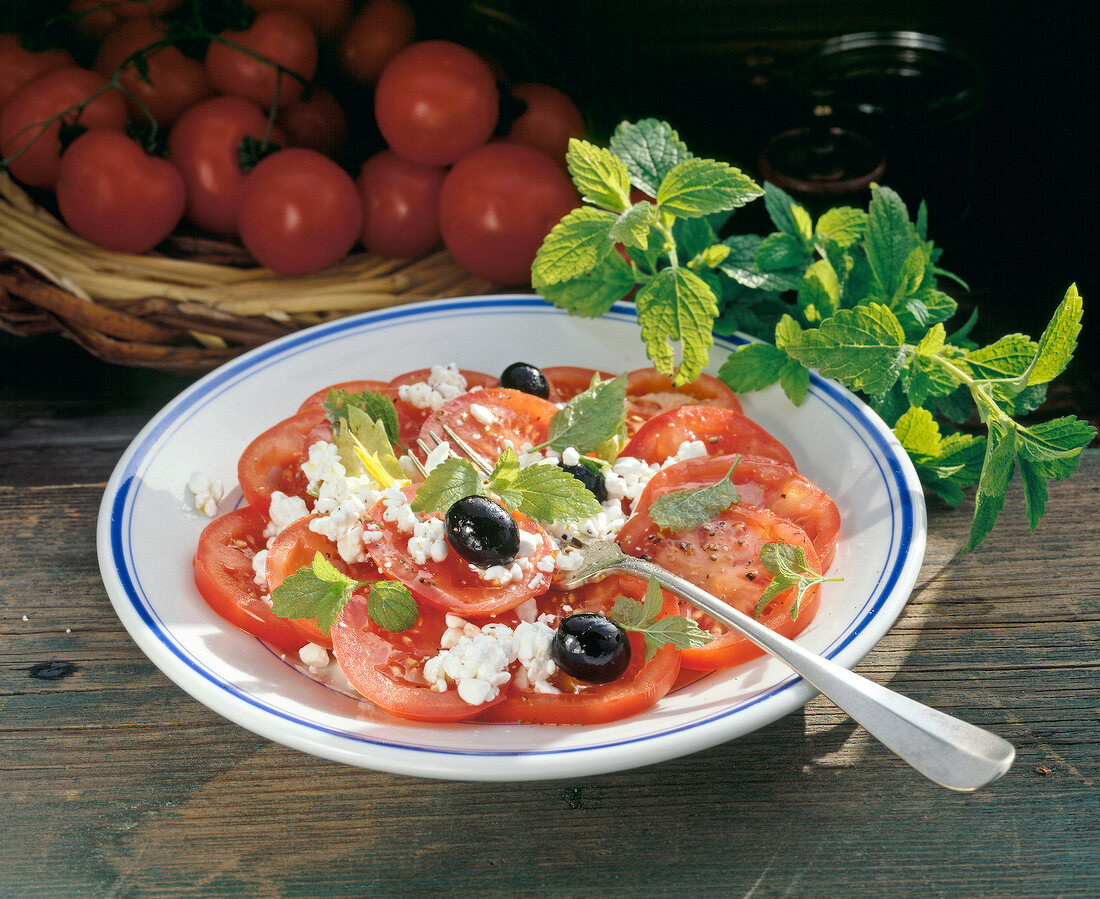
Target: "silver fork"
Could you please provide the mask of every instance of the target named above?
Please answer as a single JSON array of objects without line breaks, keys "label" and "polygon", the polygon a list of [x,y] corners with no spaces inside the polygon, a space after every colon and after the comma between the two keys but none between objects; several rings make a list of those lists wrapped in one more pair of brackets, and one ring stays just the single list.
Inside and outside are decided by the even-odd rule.
[{"label": "silver fork", "polygon": [[[999,736],[892,691],[798,645],[693,584],[651,562],[625,555],[613,541],[589,541],[574,537],[583,562],[576,570],[560,573],[554,581],[557,589],[568,590],[617,572],[646,580],[654,577],[662,587],[690,602],[694,607],[742,635],[789,666],[875,736],[885,746],[933,782],[957,791],[973,791],[1000,778],[1010,767],[1016,754],[1013,746]],[[491,470],[489,463],[448,426],[442,426],[454,456],[462,455],[487,475]],[[431,452],[425,441],[417,440],[422,452]],[[443,439],[433,434],[438,446]]]}]

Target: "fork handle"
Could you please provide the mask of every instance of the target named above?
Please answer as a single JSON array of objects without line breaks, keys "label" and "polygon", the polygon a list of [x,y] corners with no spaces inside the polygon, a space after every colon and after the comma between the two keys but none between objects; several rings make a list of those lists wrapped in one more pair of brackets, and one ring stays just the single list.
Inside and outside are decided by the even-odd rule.
[{"label": "fork handle", "polygon": [[1015,756],[1015,748],[1001,737],[901,695],[813,653],[768,628],[691,583],[650,562],[627,556],[617,567],[619,571],[645,579],[655,578],[663,587],[687,600],[699,610],[737,631],[793,669],[907,763],[933,781],[954,790],[973,791],[999,778],[1010,768]]}]

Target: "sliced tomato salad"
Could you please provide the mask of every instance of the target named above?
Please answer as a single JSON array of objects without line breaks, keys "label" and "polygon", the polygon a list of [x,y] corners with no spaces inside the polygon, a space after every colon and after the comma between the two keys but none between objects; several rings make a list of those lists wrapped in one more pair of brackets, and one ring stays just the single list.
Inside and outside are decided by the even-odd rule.
[{"label": "sliced tomato salad", "polygon": [[[780,542],[803,548],[811,568],[820,573],[820,561],[814,546],[802,529],[766,509],[738,502],[705,524],[674,534],[665,534],[646,513],[635,514],[617,536],[625,553],[653,562],[685,578],[745,614],[754,615],[756,604],[773,577],[761,563],[760,552],[766,543]],[[731,631],[702,612],[688,607],[685,612],[714,638],[703,647],[684,649],[681,662],[685,668],[727,668],[763,654],[763,650],[741,635]],[[813,620],[819,604],[818,587],[814,584],[804,596],[795,619],[790,615],[795,596],[794,587],[780,594],[767,605],[759,619],[768,627],[790,638],[799,633]]]},{"label": "sliced tomato salad", "polygon": [[[442,722],[472,720],[522,724],[599,724],[639,713],[708,671],[733,666],[762,654],[756,646],[667,592],[657,618],[683,614],[713,639],[703,645],[663,646],[648,658],[643,635],[620,630],[615,645],[619,663],[606,680],[570,665],[558,625],[574,613],[595,613],[602,629],[618,597],[642,598],[644,582],[616,575],[566,593],[554,588],[554,571],[567,566],[559,522],[545,528],[519,511],[492,507],[521,534],[521,555],[472,555],[436,513],[412,513],[411,503],[421,485],[392,480],[393,467],[345,477],[326,461],[320,485],[312,485],[302,469],[313,443],[333,440],[324,405],[331,390],[380,393],[393,400],[401,431],[394,452],[435,445],[449,428],[492,464],[508,446],[519,453],[545,443],[559,407],[612,373],[578,366],[548,366],[549,400],[499,386],[499,377],[451,366],[415,369],[390,380],[368,379],[336,382],[305,397],[296,414],[276,423],[249,443],[237,461],[244,506],[215,519],[201,534],[194,560],[196,587],[222,618],[285,652],[296,652],[314,668],[331,652],[346,679],[383,712],[414,720]],[[760,559],[765,543],[785,543],[802,549],[812,572],[825,572],[835,556],[842,521],[834,501],[799,471],[790,451],[780,440],[744,415],[737,397],[717,379],[706,375],[680,386],[650,368],[627,374],[627,440],[614,483],[566,452],[548,455],[592,490],[614,494],[585,528],[615,540],[628,553],[657,562],[751,616],[773,576]],[[270,594],[295,572],[313,570],[316,589],[303,574],[299,599],[334,595],[320,583],[335,578],[332,568],[354,581],[389,581],[368,610],[367,588],[335,591],[337,606],[304,606],[337,617],[327,635],[314,617],[290,620],[276,615]],[[711,486],[729,475],[740,498],[726,509],[675,534],[663,531],[650,517],[654,502],[669,493]],[[758,620],[791,638],[811,623],[821,601],[816,584],[806,591],[792,619],[795,589],[778,594],[763,608]],[[688,441],[701,441],[707,455],[670,462]],[[483,676],[481,652],[490,654],[499,650],[489,674]],[[304,500],[305,515],[279,494]],[[313,566],[318,554],[332,566]],[[545,504],[560,487],[546,488]]]},{"label": "sliced tomato salad", "polygon": [[[539,564],[553,553],[551,539],[539,524],[517,513],[518,528],[537,537],[539,548],[528,559],[521,579],[502,583],[485,579],[478,570],[452,552],[441,562],[432,561],[418,562],[408,550],[409,534],[400,530],[395,522],[388,521],[384,504],[379,502],[370,511],[370,517],[381,530],[381,538],[369,544],[367,550],[381,571],[388,576],[405,584],[413,594],[442,609],[466,616],[496,615],[511,610],[528,599],[547,591],[550,579],[549,575],[539,570]],[[415,496],[416,487],[404,487],[404,493],[410,500]]]},{"label": "sliced tomato salad", "polygon": [[223,618],[242,630],[285,650],[296,651],[309,641],[292,623],[275,615],[265,596],[266,591],[256,581],[253,559],[267,545],[264,533],[268,521],[263,513],[253,507],[242,507],[219,517],[209,524],[201,533],[193,564],[196,586],[207,603]]},{"label": "sliced tomato salad", "polygon": [[728,408],[694,404],[680,406],[658,414],[641,425],[623,450],[622,455],[636,457],[651,463],[659,463],[676,453],[682,442],[701,440],[710,456],[734,453],[767,457],[796,469],[795,461],[788,448],[762,427],[741,413]]},{"label": "sliced tomato salad", "polygon": [[420,434],[428,446],[434,446],[435,439],[447,439],[442,426],[447,425],[478,453],[490,461],[495,461],[506,447],[512,447],[517,453],[529,446],[536,446],[546,441],[550,420],[558,409],[554,403],[517,390],[496,387],[483,389],[461,395],[447,402],[427,416]]},{"label": "sliced tomato salad", "polygon": [[674,385],[673,380],[651,368],[631,371],[627,377],[627,405],[626,426],[628,436],[632,436],[645,422],[666,411],[686,405],[703,405],[724,408],[740,413],[742,409],[740,402],[730,388],[713,376],[703,373],[695,381],[680,385]]},{"label": "sliced tomato salad", "polygon": [[[644,711],[666,694],[676,680],[679,669],[680,651],[667,645],[646,661],[644,639],[636,632],[628,635],[631,655],[629,665],[621,677],[607,684],[586,683],[570,677],[560,670],[550,679],[550,685],[558,692],[548,692],[527,686],[513,688],[502,702],[497,703],[480,716],[481,720],[512,723],[567,724],[597,724],[620,719]],[[540,610],[558,620],[568,614],[585,611],[607,614],[620,594],[636,599],[644,592],[644,585],[635,580],[613,576],[573,591],[550,593],[540,605]],[[679,603],[667,597],[661,616],[679,613]]]}]

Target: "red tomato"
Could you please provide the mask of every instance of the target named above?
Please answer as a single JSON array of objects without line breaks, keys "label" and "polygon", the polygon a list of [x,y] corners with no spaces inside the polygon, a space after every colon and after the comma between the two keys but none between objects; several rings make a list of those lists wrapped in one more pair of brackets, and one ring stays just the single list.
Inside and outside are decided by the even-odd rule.
[{"label": "red tomato", "polygon": [[563,166],[570,137],[583,138],[586,133],[584,121],[579,109],[565,93],[549,85],[536,83],[522,83],[511,87],[511,94],[526,103],[526,109],[513,123],[505,138],[509,142],[526,145],[539,150]]},{"label": "red tomato", "polygon": [[223,515],[206,526],[200,537],[194,561],[194,575],[197,588],[207,603],[222,617],[239,628],[284,650],[295,651],[308,641],[285,620],[276,616],[264,598],[264,589],[256,583],[252,560],[257,552],[265,548],[266,540],[263,534],[267,519],[260,511],[246,506]]},{"label": "red tomato", "polygon": [[331,431],[322,408],[313,408],[285,419],[262,433],[247,446],[238,461],[238,479],[245,501],[251,506],[264,513],[268,511],[272,492],[277,491],[307,499],[308,480],[301,470],[301,463],[307,459],[309,446],[320,440],[331,440]]},{"label": "red tomato", "polygon": [[389,150],[383,150],[366,161],[356,182],[363,205],[363,220],[362,243],[369,250],[385,257],[415,257],[428,252],[440,243],[439,212],[439,199],[445,172],[445,168],[409,161]]},{"label": "red tomato", "polygon": [[102,0],[69,0],[67,7],[72,25],[80,33],[94,39],[99,39],[112,27],[119,23],[119,17],[112,11],[106,7]]},{"label": "red tomato", "polygon": [[414,40],[416,28],[415,18],[407,5],[399,0],[370,0],[357,14],[340,38],[338,49],[338,61],[342,72],[352,80],[365,84],[374,84],[385,67],[397,54]]},{"label": "red tomato", "polygon": [[362,228],[362,210],[354,181],[335,162],[312,150],[294,148],[280,151],[260,161],[248,176],[242,191],[237,220],[237,230],[246,248],[263,265],[282,275],[301,275],[321,269],[342,259],[356,243]]},{"label": "red tomato", "polygon": [[568,176],[545,155],[528,147],[504,143],[485,145],[461,159],[445,177],[441,196],[440,223],[445,245],[457,262],[470,273],[502,285],[529,284],[531,265],[544,238],[559,221],[579,204],[579,198]]},{"label": "red tomato", "polygon": [[764,428],[745,416],[728,408],[711,406],[683,405],[657,415],[640,425],[622,452],[623,455],[660,463],[676,452],[682,442],[700,440],[706,445],[708,455],[715,456],[736,453],[767,457],[796,469],[795,460],[787,448]]},{"label": "red tomato", "polygon": [[[737,503],[706,524],[668,537],[646,514],[634,514],[620,532],[617,541],[627,554],[650,560],[701,587],[729,605],[751,616],[758,600],[772,577],[760,562],[760,551],[765,543],[780,542],[802,547],[813,570],[821,571],[818,555],[806,533],[789,521],[763,508]],[[763,654],[763,650],[697,610],[689,609],[689,613],[703,629],[715,635],[711,642],[702,647],[684,650],[680,656],[683,667],[708,669],[729,667]],[[815,616],[820,601],[816,584],[805,594],[796,619],[792,621],[790,613],[796,590],[792,588],[779,595],[766,607],[759,620],[782,635],[792,637],[803,630]]]},{"label": "red tomato", "polygon": [[552,366],[542,368],[543,373],[546,378],[550,388],[549,401],[557,403],[567,402],[578,394],[588,389],[594,376],[598,374],[602,380],[610,380],[615,376],[609,373],[588,368],[572,366]]},{"label": "red tomato", "polygon": [[[538,445],[546,441],[550,420],[557,410],[554,403],[517,390],[495,387],[464,394],[446,402],[442,407],[428,415],[421,430],[421,436],[430,448],[436,443],[429,435],[437,435],[442,439],[447,439],[441,426],[447,424],[476,451],[492,464],[507,446],[512,446],[518,454],[526,446]],[[486,424],[470,412],[474,404],[488,412],[493,420]]]},{"label": "red tomato", "polygon": [[[621,677],[607,684],[593,684],[576,681],[559,671],[550,681],[562,691],[556,694],[522,690],[512,684],[506,699],[480,716],[481,720],[514,723],[569,724],[596,724],[620,719],[647,710],[666,694],[675,681],[679,670],[680,651],[668,645],[661,649],[646,663],[643,639],[632,632],[628,637],[631,647],[631,658],[628,668]],[[607,613],[620,593],[636,598],[645,587],[639,582],[611,577],[575,591],[547,596],[539,605],[560,618],[563,604],[575,612],[583,611]],[[667,598],[663,614],[673,614],[679,611],[678,603]]]},{"label": "red tomato", "polygon": [[[168,146],[171,159],[183,175],[187,190],[186,219],[199,227],[223,235],[236,235],[236,220],[246,174],[242,168],[239,154],[242,142],[246,137],[262,141],[268,129],[267,116],[252,102],[241,97],[223,96],[201,102],[184,113],[169,133]],[[285,137],[276,128],[269,137],[275,145],[284,145]]]},{"label": "red tomato", "polygon": [[703,373],[696,380],[682,385],[674,386],[672,379],[651,368],[644,368],[630,372],[628,376],[627,395],[628,408],[626,424],[628,435],[633,435],[644,422],[665,411],[683,405],[705,405],[723,407],[741,413],[742,407],[736,396],[730,388],[713,376]]},{"label": "red tomato", "polygon": [[[386,575],[402,582],[418,597],[440,608],[465,616],[496,615],[514,608],[526,600],[545,591],[548,586],[548,575],[537,570],[537,563],[552,552],[551,539],[537,523],[519,514],[515,516],[520,529],[541,538],[541,546],[531,558],[531,562],[522,579],[499,587],[485,580],[452,550],[442,562],[428,561],[422,565],[410,556],[407,546],[410,534],[397,530],[395,525],[383,519],[384,507],[381,501],[370,510],[370,517],[383,529],[383,538],[366,546],[367,550],[377,565]],[[416,488],[410,486],[403,488],[410,501],[415,496]]]},{"label": "red tomato", "polygon": [[[132,62],[119,73],[119,82],[129,93],[127,100],[131,118],[144,122],[147,112],[161,125],[172,125],[187,108],[213,95],[213,90],[202,63],[186,56],[175,46],[161,46],[150,50],[143,56],[149,71],[143,76]],[[166,34],[162,25],[146,17],[125,20],[106,34],[95,58],[94,69],[108,79],[133,54],[166,39]]]},{"label": "red tomato", "polygon": [[344,146],[347,135],[347,121],[342,108],[336,98],[329,92],[321,88],[314,88],[311,96],[281,107],[276,121],[287,136],[290,145],[313,150],[332,158],[337,157]]},{"label": "red tomato", "polygon": [[[59,137],[61,121],[76,122],[89,129],[105,128],[121,131],[126,123],[126,106],[122,95],[116,89],[106,89],[106,80],[97,73],[75,67],[67,67],[48,72],[21,87],[10,97],[0,118],[0,157],[10,159],[8,169],[15,178],[30,186],[53,188],[56,182],[61,150]],[[77,113],[77,107],[98,92],[98,96]]]},{"label": "red tomato", "polygon": [[75,66],[75,62],[68,50],[54,49],[38,51],[31,51],[21,47],[19,34],[0,34],[0,113],[12,94],[19,88],[41,75],[59,68]]},{"label": "red tomato", "polygon": [[[811,540],[819,556],[823,570],[827,570],[834,558],[841,522],[839,512],[833,500],[823,491],[792,468],[768,458],[742,456],[730,479],[736,487],[742,503],[764,507],[801,528]],[[716,483],[729,469],[738,455],[733,454],[691,459],[673,465],[660,471],[651,479],[633,511],[643,514],[658,497],[674,490],[692,489]]]},{"label": "red tomato", "polygon": [[428,721],[456,721],[474,717],[495,703],[503,701],[506,693],[502,690],[495,699],[477,706],[466,703],[454,688],[441,693],[432,690],[422,674],[425,662],[439,653],[441,636],[447,628],[443,611],[421,603],[419,620],[411,629],[395,634],[383,629],[368,619],[365,598],[354,595],[344,608],[331,632],[335,655],[346,678],[365,697],[384,711],[404,718]]},{"label": "red tomato", "polygon": [[[315,514],[301,518],[285,527],[269,544],[266,565],[266,574],[269,592],[273,590],[300,568],[311,566],[315,555],[319,552],[341,572],[356,580],[377,580],[380,576],[376,567],[369,562],[349,564],[342,559],[335,544],[326,537],[311,530],[308,524],[321,516]],[[332,649],[331,635],[324,634],[314,619],[292,620],[291,625],[309,641]]]},{"label": "red tomato", "polygon": [[488,65],[472,51],[455,43],[436,40],[411,44],[392,59],[382,72],[375,91],[375,115],[380,132],[391,148],[404,158],[430,165],[450,165],[487,141],[497,124],[499,100],[497,87]]},{"label": "red tomato", "polygon": [[388,382],[373,380],[360,380],[336,383],[315,392],[308,397],[301,405],[297,411],[302,412],[313,409],[321,409],[330,391],[339,390],[352,394],[368,390],[378,393],[385,393],[392,396],[396,396],[396,391],[389,387]]},{"label": "red tomato", "polygon": [[142,253],[153,248],[168,236],[180,221],[185,203],[185,186],[179,171],[167,160],[150,155],[132,139],[121,132],[101,129],[83,133],[66,151],[61,159],[56,187],[57,200],[62,217],[73,231],[104,248],[125,253]]},{"label": "red tomato", "polygon": [[249,28],[243,31],[225,31],[210,43],[204,63],[211,82],[218,92],[246,97],[266,108],[292,103],[302,97],[304,82],[284,72],[280,73],[272,63],[276,63],[308,82],[315,74],[318,61],[317,37],[308,23],[299,16],[280,10],[270,10],[259,14]]},{"label": "red tomato", "polygon": [[[414,446],[421,429],[431,410],[427,408],[420,408],[407,401],[403,400],[395,392],[394,400],[398,413],[400,425],[400,440],[403,445],[410,448]],[[481,387],[498,386],[499,379],[481,372],[460,368],[460,373],[464,378],[468,389],[477,386]],[[427,382],[431,371],[430,367],[407,372],[392,379],[389,383],[395,389],[401,386]]]},{"label": "red tomato", "polygon": [[295,14],[310,24],[320,37],[331,37],[347,27],[352,15],[352,0],[249,0],[248,5],[258,12],[275,9]]}]

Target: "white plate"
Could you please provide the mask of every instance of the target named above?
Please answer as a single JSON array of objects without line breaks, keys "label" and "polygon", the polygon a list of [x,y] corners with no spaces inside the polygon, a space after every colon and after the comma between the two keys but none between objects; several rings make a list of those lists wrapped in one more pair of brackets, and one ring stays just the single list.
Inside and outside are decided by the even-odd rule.
[{"label": "white plate", "polygon": [[[707,677],[662,699],[648,712],[617,723],[585,727],[477,724],[419,724],[393,718],[304,672],[257,640],[225,623],[209,609],[194,587],[190,560],[207,519],[188,509],[185,484],[195,470],[234,486],[237,456],[255,435],[296,410],[303,398],[329,383],[362,378],[385,378],[442,361],[495,374],[517,359],[539,365],[579,365],[621,372],[647,364],[632,305],[619,305],[598,321],[570,317],[533,296],[494,296],[417,304],[348,318],[296,333],[247,353],[201,379],[166,406],[134,439],[108,482],[99,517],[98,548],[102,576],[116,612],[136,643],[164,673],[203,704],[259,735],[318,756],[378,770],[454,780],[524,780],[581,776],[650,764],[699,750],[748,733],[802,706],[816,692],[776,661],[764,659]],[[813,376],[808,399],[796,409],[777,387],[742,397],[746,412],[788,445],[803,472],[830,493],[842,512],[843,524],[833,571],[845,580],[825,585],[819,615],[797,640],[850,668],[872,648],[900,614],[918,575],[925,548],[925,508],[915,471],[890,430],[863,403],[835,383]],[[719,340],[711,356],[712,373],[739,342]],[[224,511],[241,501],[237,488],[221,503]]]}]

